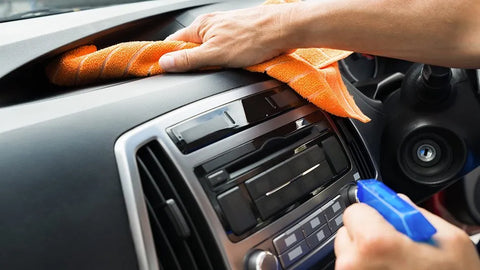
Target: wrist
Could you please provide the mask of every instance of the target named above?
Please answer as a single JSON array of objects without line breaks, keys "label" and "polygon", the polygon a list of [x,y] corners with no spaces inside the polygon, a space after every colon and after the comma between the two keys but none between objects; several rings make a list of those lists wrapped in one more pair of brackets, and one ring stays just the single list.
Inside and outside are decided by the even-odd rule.
[{"label": "wrist", "polygon": [[258,31],[257,36],[259,39],[259,44],[268,48],[279,51],[286,51],[290,49],[296,49],[296,43],[292,42],[292,38],[298,30],[296,27],[296,22],[297,18],[295,16],[299,3],[288,3],[286,4],[271,4],[260,7],[263,8],[259,12],[264,15],[261,19],[256,21],[255,29]]},{"label": "wrist", "polygon": [[301,2],[288,4],[289,8],[282,16],[284,43],[289,49],[297,48],[320,47],[332,47],[335,40],[331,38],[335,35],[335,29],[339,27],[338,23],[338,19],[342,11],[341,6],[338,1],[325,1],[321,2]]},{"label": "wrist", "polygon": [[304,2],[299,2],[297,3],[284,4],[285,8],[281,13],[279,17],[281,30],[279,32],[281,33],[280,42],[286,49],[304,48],[309,46],[307,44],[311,43],[313,39],[317,39],[313,36],[308,36],[308,25],[310,20],[311,14],[308,10],[308,4]]}]

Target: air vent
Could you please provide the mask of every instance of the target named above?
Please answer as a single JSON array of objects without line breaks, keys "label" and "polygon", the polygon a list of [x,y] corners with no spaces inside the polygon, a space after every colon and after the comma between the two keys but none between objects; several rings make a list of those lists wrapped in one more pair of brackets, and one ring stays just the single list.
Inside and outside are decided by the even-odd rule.
[{"label": "air vent", "polygon": [[208,246],[208,238],[210,234],[205,231],[205,222],[194,209],[196,208],[183,180],[165,155],[157,141],[152,141],[138,150],[136,158],[148,212],[158,258],[160,269],[214,269],[208,253],[214,251]]},{"label": "air vent", "polygon": [[336,122],[344,136],[343,137],[347,144],[356,166],[360,174],[360,177],[363,179],[375,178],[375,171],[374,166],[372,162],[366,153],[367,153],[365,146],[361,142],[359,138],[359,134],[348,120],[340,118],[336,118]]},{"label": "air vent", "polygon": [[354,161],[360,174],[361,178],[366,179],[374,178],[375,176],[372,166],[368,159],[366,159],[364,154],[362,154],[362,150],[361,149],[356,141],[352,141],[349,143],[349,147],[353,156]]}]

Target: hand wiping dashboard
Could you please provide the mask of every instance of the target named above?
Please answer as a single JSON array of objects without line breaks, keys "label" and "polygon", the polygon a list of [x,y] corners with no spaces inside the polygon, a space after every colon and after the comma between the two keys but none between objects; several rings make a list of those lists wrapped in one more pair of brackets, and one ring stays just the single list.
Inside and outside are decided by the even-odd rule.
[{"label": "hand wiping dashboard", "polygon": [[[99,50],[93,45],[82,46],[62,54],[47,65],[46,72],[48,79],[54,84],[64,86],[84,85],[107,80],[118,79],[130,77],[145,77],[165,73],[157,62],[162,55],[173,51],[192,48],[200,44],[178,41],[133,41],[121,43]],[[337,61],[347,57],[352,52],[325,48],[310,48],[306,49],[297,49],[294,53],[282,55],[253,66],[245,67],[245,69],[254,72],[265,73],[273,78],[286,83],[303,97],[327,112],[342,117],[350,117],[365,122],[371,121],[368,117],[362,113],[349,93],[342,80],[338,67]],[[284,2],[280,0],[267,2],[268,4]]]}]

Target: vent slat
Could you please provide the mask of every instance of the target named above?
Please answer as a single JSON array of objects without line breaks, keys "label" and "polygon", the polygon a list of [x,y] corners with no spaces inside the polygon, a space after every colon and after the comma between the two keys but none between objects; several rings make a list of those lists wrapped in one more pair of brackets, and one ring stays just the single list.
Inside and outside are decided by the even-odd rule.
[{"label": "vent slat", "polygon": [[[203,245],[200,237],[197,230],[195,230],[195,226],[189,215],[184,215],[185,219],[192,230],[192,236],[187,240],[191,248],[195,252],[189,251],[188,253],[193,255],[195,259],[194,261],[199,264],[199,269],[213,269],[212,265],[208,257],[207,251]],[[171,195],[175,198],[179,208],[185,213],[188,213],[182,199],[177,192],[175,187],[170,179],[167,172],[161,162],[162,159],[160,155],[163,152],[158,143],[152,143],[147,146],[148,151],[154,159],[155,163],[160,170],[163,177],[169,180],[165,181],[165,186],[160,186],[166,190],[171,191]],[[169,167],[170,171],[175,171],[173,167]],[[178,179],[179,181],[183,181],[183,179]]]},{"label": "vent slat", "polygon": [[174,252],[173,253],[173,248],[168,241],[163,240],[168,239],[164,229],[163,228],[150,204],[147,199],[146,202],[152,227],[155,242],[157,249],[161,253],[156,255],[161,258],[168,256],[169,260],[165,260],[159,259],[160,269],[181,269],[180,264]]},{"label": "vent slat", "polygon": [[[160,162],[159,158],[155,154],[151,147],[148,144],[145,148],[149,159],[151,159],[149,168],[152,174],[154,175],[158,185],[163,192],[165,197],[170,198],[180,198],[176,192],[176,190],[171,181],[169,176]],[[180,261],[183,267],[182,269],[190,269],[194,270],[199,269],[195,262],[195,258],[193,254],[190,249],[190,247],[185,241],[185,239],[179,238],[171,240],[173,246],[175,250],[179,250],[183,253],[182,260]],[[176,231],[172,230],[168,235],[170,238],[174,238],[172,234],[176,234]],[[180,199],[178,199],[179,203],[178,202],[179,207],[184,208],[183,204],[182,204]],[[174,229],[171,225],[168,229]]]},{"label": "vent slat", "polygon": [[147,181],[142,181],[142,187],[146,197],[149,198],[149,201],[154,208],[163,206],[166,202],[166,200],[161,192],[154,179],[151,173],[141,158],[137,157],[137,163],[139,168],[140,174],[142,179]]},{"label": "vent slat", "polygon": [[[161,164],[160,160],[155,154],[152,149],[152,148],[147,146],[146,149],[153,162],[154,162],[155,168],[157,172],[157,179],[165,179],[165,181],[158,182],[163,192],[168,192],[169,197],[174,198],[178,198],[180,197],[177,193],[175,188],[170,180],[169,181],[170,178],[164,168]],[[178,202],[181,207],[184,207],[180,200]]]},{"label": "vent slat", "polygon": [[357,169],[358,169],[362,178],[371,178],[375,177],[373,172],[372,171],[371,167],[367,162],[358,145],[356,142],[352,141],[349,146],[354,157],[354,159],[357,165]]},{"label": "vent slat", "polygon": [[[159,262],[164,269],[213,269],[206,249],[203,245],[201,238],[186,208],[182,198],[177,191],[178,181],[183,181],[169,163],[162,159],[164,153],[157,142],[151,142],[139,149],[136,157],[143,189],[147,204]],[[176,218],[181,217],[177,220],[172,220],[172,213],[168,213],[167,205],[167,201],[174,202],[180,211],[177,210]],[[184,220],[185,227],[181,228],[190,230],[190,234],[178,234],[179,230],[175,227],[179,220]]]}]

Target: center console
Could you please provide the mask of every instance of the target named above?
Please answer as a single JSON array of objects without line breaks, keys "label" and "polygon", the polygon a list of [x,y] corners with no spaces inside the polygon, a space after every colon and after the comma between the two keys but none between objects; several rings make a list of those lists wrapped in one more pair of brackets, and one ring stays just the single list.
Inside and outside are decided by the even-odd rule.
[{"label": "center console", "polygon": [[[213,260],[221,260],[228,269],[304,269],[315,266],[328,266],[331,262],[333,242],[336,232],[342,225],[342,213],[346,206],[341,194],[344,187],[358,179],[375,177],[375,170],[361,140],[357,138],[349,120],[334,118],[306,101],[287,86],[276,81],[264,81],[225,92],[196,102],[161,116],[131,130],[120,137],[116,143],[115,150],[134,240],[141,269],[159,269],[162,262],[163,252],[157,247],[166,241],[168,235],[160,240],[155,235],[155,220],[162,220],[152,214],[156,207],[168,210],[164,218],[172,220],[167,227],[175,227],[172,233],[189,237],[196,228],[204,227],[221,257]],[[156,180],[155,173],[148,169],[149,163],[169,163],[164,167],[165,175],[175,171],[176,176],[171,181],[173,185],[181,184],[186,188],[177,190],[170,201],[166,198],[156,199],[151,190],[161,189],[163,180]],[[161,152],[155,162],[150,161],[149,154],[155,156],[154,148]],[[199,212],[200,218],[186,217],[188,211]]]}]

